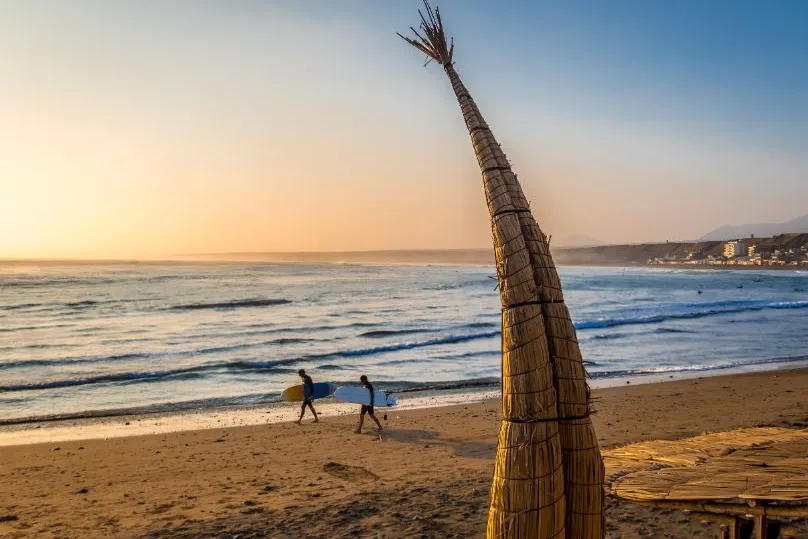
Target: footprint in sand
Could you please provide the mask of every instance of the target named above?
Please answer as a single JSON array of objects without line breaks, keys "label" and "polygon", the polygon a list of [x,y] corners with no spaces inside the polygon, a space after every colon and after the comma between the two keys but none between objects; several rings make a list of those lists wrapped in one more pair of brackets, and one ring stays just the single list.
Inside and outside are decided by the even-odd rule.
[{"label": "footprint in sand", "polygon": [[324,471],[339,478],[350,481],[367,480],[376,480],[380,477],[363,467],[350,466],[334,462],[328,462],[323,467]]}]

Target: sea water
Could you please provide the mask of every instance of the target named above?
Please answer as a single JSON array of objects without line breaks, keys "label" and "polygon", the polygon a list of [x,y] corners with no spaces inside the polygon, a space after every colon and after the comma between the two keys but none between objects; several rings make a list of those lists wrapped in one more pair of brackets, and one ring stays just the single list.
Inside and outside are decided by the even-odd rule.
[{"label": "sea water", "polygon": [[[495,385],[500,374],[500,307],[494,268],[489,266],[305,264],[171,264],[0,264],[0,423],[12,423],[21,419],[196,408],[277,401],[283,388],[299,382],[295,371],[304,367],[317,382],[354,383],[366,373],[378,388],[392,390]],[[808,359],[808,273],[797,271],[727,271],[562,267],[560,273],[587,367],[594,380],[699,372],[712,373],[800,364]]]}]

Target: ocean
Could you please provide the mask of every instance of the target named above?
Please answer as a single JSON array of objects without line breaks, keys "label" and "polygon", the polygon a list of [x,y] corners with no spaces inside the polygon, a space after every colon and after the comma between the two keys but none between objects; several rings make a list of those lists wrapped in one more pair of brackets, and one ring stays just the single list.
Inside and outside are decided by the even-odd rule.
[{"label": "ocean", "polygon": [[[274,402],[285,387],[298,383],[296,370],[304,367],[317,382],[354,383],[366,373],[377,387],[393,391],[496,385],[500,372],[500,308],[494,269],[488,266],[332,264],[133,263],[129,264],[0,264],[0,425],[36,418],[70,417]],[[615,380],[695,372],[714,373],[796,365],[808,359],[808,273],[801,271],[718,271],[636,268],[563,267],[559,269],[588,370],[594,380]]]}]

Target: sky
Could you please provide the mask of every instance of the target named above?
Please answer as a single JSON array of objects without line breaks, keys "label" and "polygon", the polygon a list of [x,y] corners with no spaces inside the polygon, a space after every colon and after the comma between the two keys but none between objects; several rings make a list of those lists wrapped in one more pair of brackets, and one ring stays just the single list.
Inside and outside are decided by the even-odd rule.
[{"label": "sky", "polygon": [[[214,252],[469,248],[490,246],[490,229],[479,172],[459,108],[443,71],[394,35],[417,23],[420,1],[328,0],[117,0],[0,0],[0,258],[53,257],[153,257]],[[455,65],[514,166],[540,225],[558,241],[581,234],[609,243],[694,239],[725,223],[785,221],[808,211],[808,2],[727,0],[660,2],[633,0],[504,1],[448,0],[439,2],[448,33],[455,38]]]}]

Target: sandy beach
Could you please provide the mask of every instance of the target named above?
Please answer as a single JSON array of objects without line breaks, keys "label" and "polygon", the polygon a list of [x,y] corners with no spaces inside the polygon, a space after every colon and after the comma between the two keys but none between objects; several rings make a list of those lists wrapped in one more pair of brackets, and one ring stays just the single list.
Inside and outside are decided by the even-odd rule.
[{"label": "sandy beach", "polygon": [[[352,432],[357,417],[335,414],[318,423],[300,426],[287,422],[152,434],[5,446],[0,448],[0,537],[242,537],[481,537],[484,532],[498,423],[499,400],[489,398],[482,402],[434,408],[390,411],[381,437],[372,429],[359,436]],[[596,427],[603,450],[639,440],[681,438],[707,432],[754,426],[808,427],[808,369],[719,376],[594,390]],[[607,509],[607,537],[715,537],[715,529],[680,512],[652,510],[610,500]],[[620,471],[607,468],[607,477]]]}]

